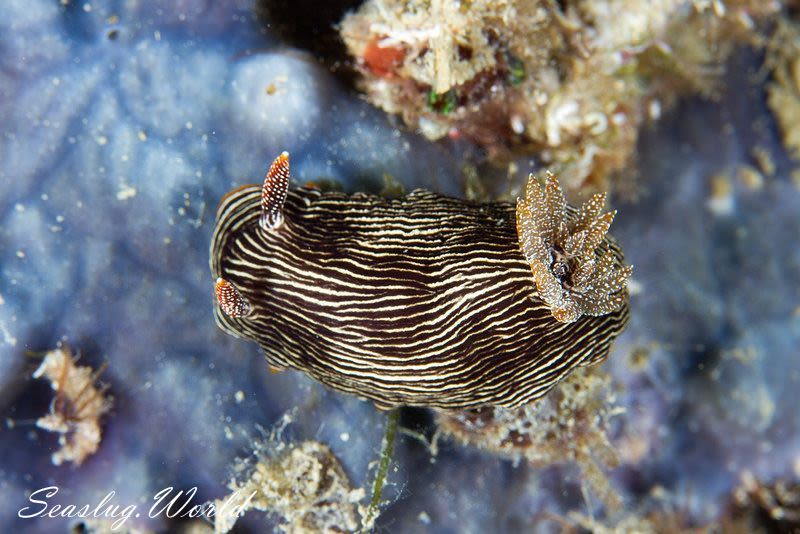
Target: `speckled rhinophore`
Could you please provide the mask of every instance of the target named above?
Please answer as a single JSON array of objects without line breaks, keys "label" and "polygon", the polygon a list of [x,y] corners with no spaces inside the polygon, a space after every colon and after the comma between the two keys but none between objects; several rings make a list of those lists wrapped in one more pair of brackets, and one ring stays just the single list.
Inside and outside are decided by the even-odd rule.
[{"label": "speckled rhinophore", "polygon": [[[332,388],[373,400],[379,408],[410,405],[460,409],[490,405],[514,408],[542,396],[574,368],[603,360],[628,319],[627,293],[623,287],[621,306],[602,316],[582,316],[567,324],[555,320],[550,307],[539,298],[530,265],[519,248],[514,205],[505,203],[476,204],[417,190],[397,200],[362,194],[325,193],[304,187],[286,192],[270,190],[277,185],[287,189],[289,182],[274,176],[288,174],[288,158],[281,154],[268,174],[264,186],[246,186],[232,191],[220,202],[211,248],[211,271],[227,285],[222,306],[215,306],[216,321],[227,332],[259,342],[271,367],[299,369]],[[622,253],[616,244],[605,237],[601,249],[622,266]],[[283,223],[276,227],[264,223],[266,214],[280,211]],[[229,315],[226,310],[247,311]]]}]

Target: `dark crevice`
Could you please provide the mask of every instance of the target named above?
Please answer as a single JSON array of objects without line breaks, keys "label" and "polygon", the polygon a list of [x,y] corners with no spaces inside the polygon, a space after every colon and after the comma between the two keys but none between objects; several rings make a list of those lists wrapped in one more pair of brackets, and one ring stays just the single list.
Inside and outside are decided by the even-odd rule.
[{"label": "dark crevice", "polygon": [[294,47],[309,51],[317,59],[327,66],[338,78],[349,86],[353,85],[356,73],[349,67],[352,63],[349,57],[344,43],[338,34],[338,25],[348,11],[353,11],[361,4],[361,0],[333,0],[322,2],[315,0],[297,0],[290,2],[275,0],[256,0],[255,13],[257,21],[272,34],[276,34],[282,42]]}]

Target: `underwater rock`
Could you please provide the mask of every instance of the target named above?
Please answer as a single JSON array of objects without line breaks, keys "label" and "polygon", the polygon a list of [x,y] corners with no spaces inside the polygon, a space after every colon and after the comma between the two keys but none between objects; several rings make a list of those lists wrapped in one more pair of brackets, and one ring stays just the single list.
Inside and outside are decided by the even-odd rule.
[{"label": "underwater rock", "polygon": [[388,113],[395,114],[430,139],[465,137],[486,149],[491,159],[506,160],[512,152],[532,154],[563,179],[571,193],[583,187],[609,191],[617,174],[632,163],[640,126],[661,116],[664,109],[678,94],[709,93],[722,72],[714,66],[723,62],[736,43],[754,43],[760,39],[757,21],[778,12],[781,3],[750,0],[731,3],[683,0],[666,0],[654,3],[640,0],[564,2],[508,0],[500,1],[478,0],[465,4],[433,0],[427,3],[370,0],[341,21],[341,34],[362,76],[361,84],[371,102]]}]

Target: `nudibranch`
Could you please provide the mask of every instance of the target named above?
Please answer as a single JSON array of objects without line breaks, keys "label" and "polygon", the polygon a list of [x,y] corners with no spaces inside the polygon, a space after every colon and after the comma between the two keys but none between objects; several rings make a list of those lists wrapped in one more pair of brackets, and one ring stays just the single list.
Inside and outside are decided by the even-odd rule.
[{"label": "nudibranch", "polygon": [[542,396],[576,367],[605,360],[612,342],[628,322],[627,278],[631,275],[617,243],[606,235],[614,213],[601,214],[605,197],[596,195],[579,211],[567,206],[556,178],[549,174],[543,187],[531,176],[526,197],[517,203],[472,203],[418,189],[397,200],[359,193],[351,195],[300,187],[290,189],[289,156],[284,152],[272,163],[263,185],[244,186],[227,194],[220,203],[211,245],[210,267],[216,284],[215,320],[226,332],[258,342],[273,370],[296,368],[334,389],[370,399],[381,409],[404,405],[466,410],[482,406],[518,407]]}]

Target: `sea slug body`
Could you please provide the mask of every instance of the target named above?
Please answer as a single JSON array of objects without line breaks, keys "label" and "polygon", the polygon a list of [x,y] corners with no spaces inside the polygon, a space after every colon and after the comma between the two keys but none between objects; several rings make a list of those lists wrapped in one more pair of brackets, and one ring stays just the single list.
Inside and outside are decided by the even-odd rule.
[{"label": "sea slug body", "polygon": [[549,177],[543,192],[532,182],[518,208],[508,203],[476,204],[417,189],[398,200],[363,194],[348,195],[305,188],[289,189],[289,157],[283,152],[272,165],[263,186],[245,186],[228,193],[219,204],[211,248],[211,270],[216,282],[215,320],[228,333],[257,341],[273,369],[296,368],[334,389],[371,399],[381,409],[410,405],[459,410],[485,406],[517,407],[540,397],[577,366],[602,361],[628,320],[626,280],[630,272],[616,243],[605,235],[612,215],[599,215],[604,199],[596,197],[580,213],[566,206],[556,178]]}]

